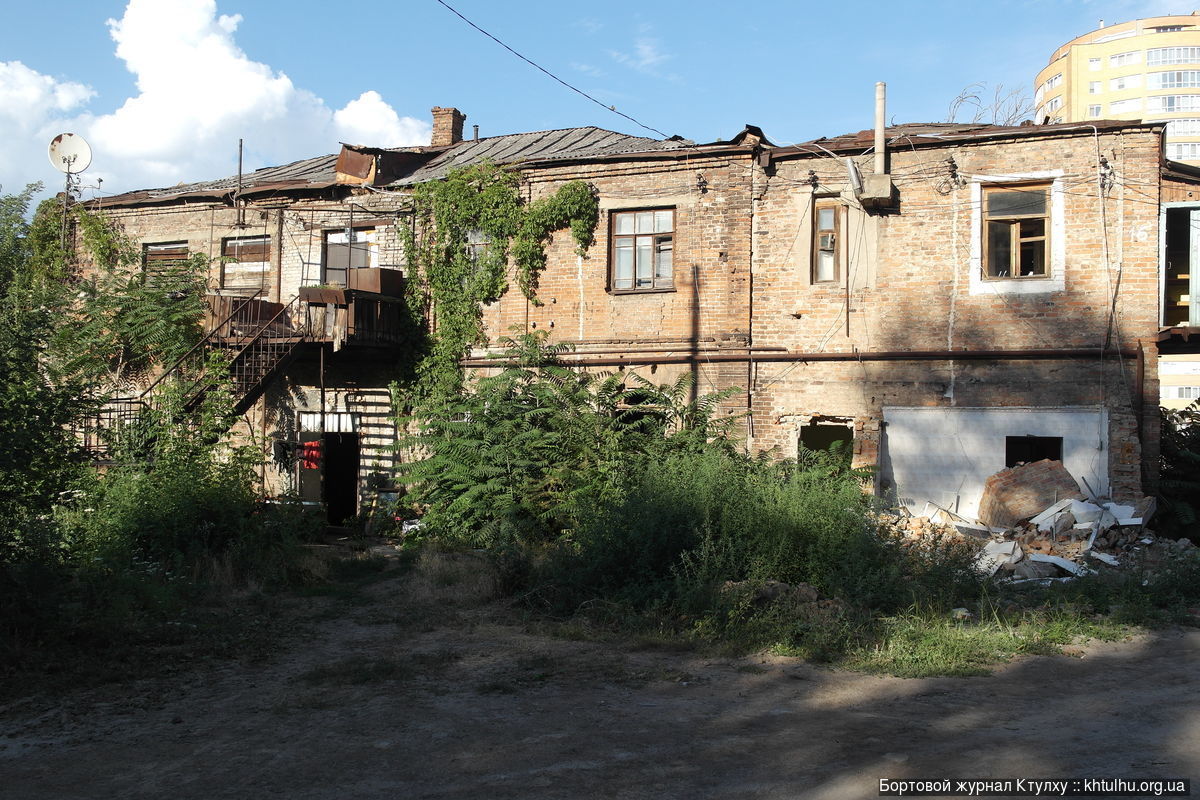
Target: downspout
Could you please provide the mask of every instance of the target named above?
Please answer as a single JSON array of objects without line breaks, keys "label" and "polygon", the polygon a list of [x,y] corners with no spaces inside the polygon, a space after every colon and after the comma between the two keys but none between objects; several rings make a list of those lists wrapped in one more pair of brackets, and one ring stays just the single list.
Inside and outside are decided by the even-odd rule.
[{"label": "downspout", "polygon": [[277,212],[275,231],[275,244],[272,254],[272,267],[275,272],[275,277],[272,301],[277,303],[282,302],[282,256],[284,229],[284,211],[281,207]]}]

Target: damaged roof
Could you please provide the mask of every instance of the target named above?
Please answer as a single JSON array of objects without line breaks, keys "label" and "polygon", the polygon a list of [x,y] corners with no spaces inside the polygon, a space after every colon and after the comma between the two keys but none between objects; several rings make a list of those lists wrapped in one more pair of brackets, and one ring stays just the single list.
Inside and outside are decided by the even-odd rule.
[{"label": "damaged roof", "polygon": [[449,148],[408,175],[394,181],[392,185],[411,185],[444,177],[450,170],[483,161],[504,164],[534,162],[565,161],[603,156],[658,151],[674,150],[694,145],[689,140],[677,138],[663,140],[623,134],[591,126],[584,127],[514,134],[463,141]]},{"label": "damaged roof", "polygon": [[[450,170],[484,161],[503,164],[564,161],[647,152],[661,152],[691,147],[695,143],[678,137],[662,140],[625,134],[589,126],[583,127],[513,134],[460,141],[447,147],[379,148],[348,146],[358,151],[375,153],[384,152],[412,154],[412,170],[386,185],[408,186],[444,177]],[[300,190],[317,190],[337,185],[335,167],[339,155],[330,154],[277,166],[262,168],[242,175],[241,192],[243,196]],[[228,199],[239,189],[237,175],[221,179],[125,193],[100,200],[104,206],[140,205],[196,200]]]},{"label": "damaged roof", "polygon": [[[1064,123],[1058,124],[1005,126],[977,123],[908,123],[886,127],[885,134],[888,144],[906,148],[934,147],[992,139],[1023,138],[1068,133],[1117,130],[1121,129],[1162,127],[1164,122],[1145,123],[1135,120],[1096,120],[1085,123]],[[832,137],[824,137],[792,145],[772,148],[772,156],[826,154],[826,150],[841,154],[857,155],[874,148],[874,129],[867,129]]]}]

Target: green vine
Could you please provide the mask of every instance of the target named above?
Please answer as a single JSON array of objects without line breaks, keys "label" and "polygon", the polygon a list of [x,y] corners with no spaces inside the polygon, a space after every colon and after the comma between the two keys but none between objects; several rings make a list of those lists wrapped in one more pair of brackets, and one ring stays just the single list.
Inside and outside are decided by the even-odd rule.
[{"label": "green vine", "polygon": [[592,243],[599,215],[594,189],[582,181],[567,182],[555,194],[527,204],[521,199],[521,175],[517,171],[486,163],[451,171],[443,180],[418,185],[412,194],[413,228],[401,229],[411,277],[408,299],[411,311],[431,331],[426,352],[417,367],[412,393],[419,396],[450,395],[462,388],[459,361],[469,353],[471,347],[483,341],[482,318],[484,306],[497,301],[507,291],[510,256],[520,290],[532,303],[541,304],[536,295],[539,277],[546,264],[546,247],[554,231],[569,227],[581,256]]}]

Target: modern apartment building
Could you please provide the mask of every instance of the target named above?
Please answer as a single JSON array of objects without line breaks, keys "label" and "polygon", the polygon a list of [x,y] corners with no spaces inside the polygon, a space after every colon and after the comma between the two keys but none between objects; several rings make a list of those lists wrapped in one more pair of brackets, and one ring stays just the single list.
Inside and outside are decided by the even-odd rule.
[{"label": "modern apartment building", "polygon": [[1194,12],[1188,15],[1160,16],[1105,26],[1073,39],[1057,49],[1035,80],[1035,103],[1037,123],[1083,122],[1100,119],[1167,121],[1166,158],[1200,164],[1200,15]]}]

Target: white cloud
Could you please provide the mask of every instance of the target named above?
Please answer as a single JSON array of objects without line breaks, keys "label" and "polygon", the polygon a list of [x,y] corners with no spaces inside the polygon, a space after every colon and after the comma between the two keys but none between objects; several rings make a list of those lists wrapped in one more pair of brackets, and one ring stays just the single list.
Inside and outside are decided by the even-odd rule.
[{"label": "white cloud", "polygon": [[[311,92],[296,86],[286,74],[250,58],[237,44],[234,36],[242,16],[218,15],[215,0],[130,0],[121,19],[107,21],[117,54],[135,78],[138,93],[108,113],[84,113],[84,105],[94,94],[88,87],[42,75],[17,62],[0,65],[0,138],[9,142],[18,137],[44,149],[48,131],[72,130],[88,138],[96,158],[87,178],[103,177],[106,192],[150,187],[227,176],[236,163],[237,139],[245,138],[247,169],[336,151],[339,140],[385,147],[428,143],[431,128],[427,122],[398,114],[377,91],[368,90],[336,111]],[[0,179],[19,171],[0,159]],[[43,177],[46,171],[38,169],[30,177]]]},{"label": "white cloud", "polygon": [[653,37],[641,36],[634,40],[634,48],[632,53],[614,50],[609,51],[610,57],[621,64],[648,74],[657,75],[659,66],[672,58],[670,54],[663,52],[659,40]]},{"label": "white cloud", "polygon": [[580,62],[571,62],[570,66],[574,70],[594,78],[603,77],[607,74],[604,71],[592,65]]}]

